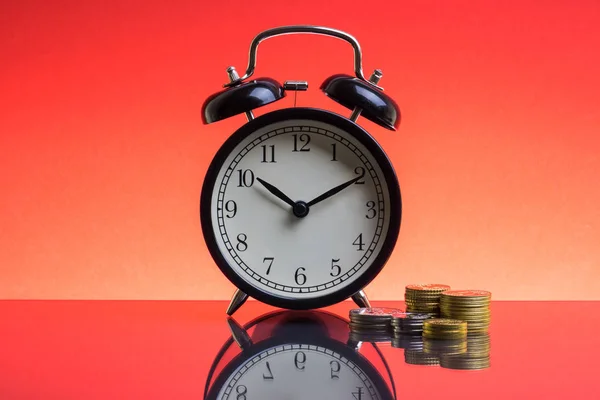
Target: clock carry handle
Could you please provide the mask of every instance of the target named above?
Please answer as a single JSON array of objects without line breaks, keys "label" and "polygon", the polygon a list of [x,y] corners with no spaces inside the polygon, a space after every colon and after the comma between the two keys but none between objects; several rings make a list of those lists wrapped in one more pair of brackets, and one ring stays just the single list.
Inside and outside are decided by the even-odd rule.
[{"label": "clock carry handle", "polygon": [[315,34],[337,38],[348,42],[354,50],[354,75],[337,74],[327,78],[319,87],[328,97],[352,111],[349,119],[354,122],[361,116],[391,131],[398,130],[401,118],[400,109],[394,100],[386,94],[378,84],[382,76],[381,70],[376,69],[367,80],[362,71],[362,53],[358,41],[349,34],[333,28],[307,25],[293,25],[272,28],[259,33],[250,44],[248,65],[245,73],[241,78],[233,65],[227,68],[229,82],[223,85],[224,89],[208,97],[202,107],[202,118],[204,123],[208,124],[244,113],[249,121],[254,119],[253,110],[284,98],[287,91],[307,91],[308,83],[304,81],[287,81],[282,85],[272,78],[259,78],[243,82],[253,75],[256,65],[258,44],[271,37],[292,34]]},{"label": "clock carry handle", "polygon": [[262,32],[255,37],[251,43],[249,53],[249,59],[247,68],[244,76],[235,79],[222,86],[229,87],[237,85],[248,78],[253,75],[256,65],[257,53],[258,45],[266,39],[278,36],[292,34],[315,34],[333,37],[346,41],[353,47],[354,53],[354,73],[358,79],[380,90],[384,90],[374,82],[367,80],[364,76],[362,68],[362,54],[360,46],[357,40],[349,34],[336,29],[326,27],[306,25],[293,25],[291,26],[283,26],[270,29]]}]

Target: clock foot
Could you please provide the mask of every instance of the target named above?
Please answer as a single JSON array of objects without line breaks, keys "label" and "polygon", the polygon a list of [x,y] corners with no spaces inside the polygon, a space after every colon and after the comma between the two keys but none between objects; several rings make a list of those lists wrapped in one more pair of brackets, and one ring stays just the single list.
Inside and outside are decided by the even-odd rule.
[{"label": "clock foot", "polygon": [[347,346],[357,352],[359,352],[363,343],[364,342],[360,341],[349,339],[346,344],[347,344]]},{"label": "clock foot", "polygon": [[371,306],[366,294],[363,290],[362,290],[352,295],[352,299],[359,307],[366,308],[370,308]]},{"label": "clock foot", "polygon": [[236,311],[243,305],[248,298],[248,295],[242,291],[238,289],[237,289],[232,298],[228,307],[226,311],[227,315],[231,316]]},{"label": "clock foot", "polygon": [[253,343],[250,337],[243,327],[236,322],[232,317],[227,318],[227,323],[233,339],[243,351],[253,345]]}]

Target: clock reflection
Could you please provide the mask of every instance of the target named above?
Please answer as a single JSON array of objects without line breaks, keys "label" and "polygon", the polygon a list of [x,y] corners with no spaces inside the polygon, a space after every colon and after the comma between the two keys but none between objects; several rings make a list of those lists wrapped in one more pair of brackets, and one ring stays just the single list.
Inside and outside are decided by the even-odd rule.
[{"label": "clock reflection", "polygon": [[233,399],[237,400],[264,399],[348,399],[365,400],[376,399],[387,400],[396,398],[393,377],[381,352],[375,343],[358,343],[349,339],[348,321],[336,315],[320,311],[280,311],[264,315],[241,327],[232,317],[227,320],[232,335],[218,352],[208,375],[205,390],[205,399]]}]

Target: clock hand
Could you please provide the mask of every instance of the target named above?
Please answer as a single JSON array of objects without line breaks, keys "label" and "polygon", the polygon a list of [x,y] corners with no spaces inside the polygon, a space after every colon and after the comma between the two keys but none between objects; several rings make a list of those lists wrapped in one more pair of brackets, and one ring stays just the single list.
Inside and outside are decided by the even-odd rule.
[{"label": "clock hand", "polygon": [[334,195],[353,184],[364,177],[364,174],[363,174],[351,180],[333,188],[324,193],[312,200],[307,203],[307,206],[312,206]]},{"label": "clock hand", "polygon": [[280,190],[274,186],[258,177],[255,179],[264,186],[267,190],[280,199],[289,205],[293,207],[295,203],[293,200],[292,200]]}]

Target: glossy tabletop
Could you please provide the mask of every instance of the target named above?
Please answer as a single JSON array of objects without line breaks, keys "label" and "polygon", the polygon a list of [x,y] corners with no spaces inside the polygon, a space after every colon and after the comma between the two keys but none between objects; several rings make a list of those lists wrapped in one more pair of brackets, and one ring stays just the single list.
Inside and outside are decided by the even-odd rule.
[{"label": "glossy tabletop", "polygon": [[[454,370],[435,366],[410,365],[405,362],[405,349],[393,347],[390,342],[348,344],[348,311],[355,306],[350,302],[344,302],[314,314],[317,318],[331,319],[319,345],[300,354],[301,346],[281,359],[258,357],[258,348],[285,348],[285,341],[278,340],[278,320],[269,325],[270,315],[288,316],[280,310],[251,301],[247,302],[229,322],[225,313],[227,302],[209,301],[0,301],[0,399],[204,399],[206,389],[229,394],[230,399],[323,399],[342,398],[363,400],[380,397],[356,389],[356,382],[343,383],[346,365],[355,365],[373,381],[381,382],[398,399],[600,399],[600,340],[596,330],[600,328],[600,302],[492,302],[490,369],[471,371]],[[326,355],[344,354],[337,360],[351,360],[342,366],[334,360],[317,367],[318,357],[309,352],[324,347]],[[300,324],[293,328],[292,333],[299,342],[311,335]],[[227,388],[214,388],[237,373],[241,380]],[[266,385],[277,385],[278,397],[264,396]],[[404,308],[403,302],[375,302],[376,306]],[[254,379],[249,376],[253,368],[243,367],[253,356],[255,361]],[[309,376],[310,368],[322,368],[318,374]],[[302,383],[302,379],[310,376],[311,385]],[[237,343],[231,336],[237,331]]]}]

